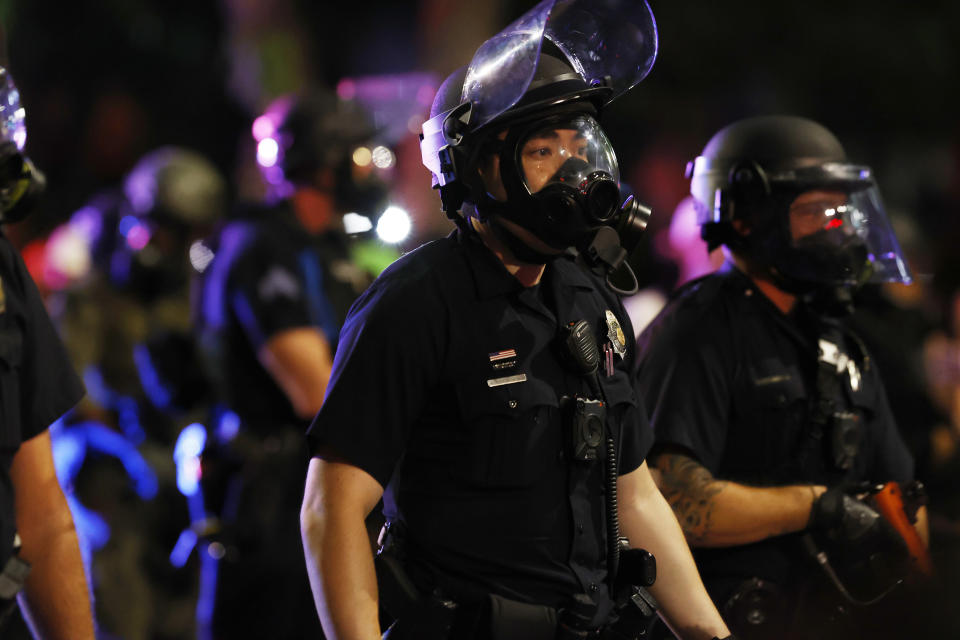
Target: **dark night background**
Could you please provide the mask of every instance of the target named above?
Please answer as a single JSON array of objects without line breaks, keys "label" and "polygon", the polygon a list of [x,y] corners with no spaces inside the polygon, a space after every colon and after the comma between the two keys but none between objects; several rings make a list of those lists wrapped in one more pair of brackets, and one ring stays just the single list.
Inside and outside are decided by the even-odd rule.
[{"label": "dark night background", "polygon": [[[950,456],[940,507],[947,518],[933,527],[954,546],[953,563],[960,555],[960,505],[953,482],[960,473],[960,295],[960,109],[960,1],[916,0],[907,4],[866,0],[783,2],[764,0],[650,0],[659,28],[659,56],[649,78],[609,108],[602,120],[618,153],[623,178],[656,213],[634,262],[643,285],[672,286],[670,262],[658,242],[688,188],[683,169],[720,127],[749,115],[794,114],[818,120],[836,133],[853,161],[874,167],[888,209],[911,233],[898,231],[914,270],[921,310],[951,342],[941,344],[948,370],[941,388]],[[446,0],[339,2],[320,0],[0,0],[1,54],[21,91],[29,131],[26,152],[48,176],[48,191],[39,211],[9,230],[16,243],[29,250],[101,189],[116,186],[141,155],[159,146],[172,144],[192,148],[208,156],[228,176],[237,201],[261,195],[250,124],[274,97],[312,85],[335,86],[343,77],[430,72],[435,83],[469,60],[478,45],[537,3],[532,0]],[[397,145],[400,202],[411,212],[416,229],[405,250],[445,233],[448,228],[412,133]],[[923,350],[925,324],[914,347]],[[898,390],[893,377],[886,387]]]},{"label": "dark night background", "polygon": [[[0,4],[7,37],[8,60],[28,111],[29,152],[51,178],[51,196],[33,224],[40,233],[66,216],[96,190],[117,180],[142,152],[163,143],[183,144],[203,151],[233,176],[243,150],[250,119],[275,95],[310,83],[333,83],[345,76],[428,70],[443,75],[467,61],[474,46],[535,3],[501,1],[478,6],[462,1],[333,3],[302,0],[164,0],[106,0],[84,3],[8,0]],[[958,87],[960,4],[930,0],[901,4],[868,1],[779,3],[744,0],[701,2],[652,2],[660,31],[660,56],[649,78],[610,109],[606,119],[628,180],[656,208],[655,228],[663,224],[684,192],[683,167],[716,129],[739,117],[768,113],[791,113],[816,118],[838,133],[854,159],[875,166],[890,207],[912,214],[935,238],[953,230],[951,203],[957,199]]]}]

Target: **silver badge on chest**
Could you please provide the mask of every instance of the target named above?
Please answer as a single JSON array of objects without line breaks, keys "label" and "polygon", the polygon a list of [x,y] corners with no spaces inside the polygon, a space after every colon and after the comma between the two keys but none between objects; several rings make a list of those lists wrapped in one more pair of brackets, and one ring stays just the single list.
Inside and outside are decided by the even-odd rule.
[{"label": "silver badge on chest", "polygon": [[626,337],[618,320],[611,310],[607,309],[605,312],[605,318],[608,329],[607,336],[614,351],[622,360],[626,356]]}]

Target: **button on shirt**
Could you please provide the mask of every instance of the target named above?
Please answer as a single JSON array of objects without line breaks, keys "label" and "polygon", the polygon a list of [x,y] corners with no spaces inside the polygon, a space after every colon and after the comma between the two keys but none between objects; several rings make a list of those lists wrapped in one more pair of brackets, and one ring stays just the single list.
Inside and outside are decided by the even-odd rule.
[{"label": "button on shirt", "polygon": [[[562,607],[574,593],[593,593],[603,612],[610,609],[606,590],[591,589],[606,578],[602,460],[582,467],[567,460],[560,407],[565,396],[588,395],[586,381],[564,364],[557,339],[563,325],[583,318],[591,322],[599,344],[606,339],[605,310],[612,310],[629,333],[627,318],[619,301],[602,282],[567,259],[558,259],[548,266],[540,285],[525,289],[473,234],[456,233],[412,252],[390,267],[356,303],[343,329],[326,400],[309,433],[315,453],[337,457],[368,472],[387,490],[384,501],[389,519],[402,521],[415,552],[417,570],[452,594],[469,599],[488,592],[523,601]],[[607,427],[621,440],[619,473],[628,473],[641,465],[653,438],[628,375],[633,356],[632,346],[609,377],[601,371],[601,381],[609,406]]]},{"label": "button on shirt", "polygon": [[[837,373],[842,393],[836,410],[849,411],[859,416],[865,431],[859,454],[850,472],[836,470],[821,441],[811,441],[812,403],[817,394],[818,342],[822,332],[802,305],[790,316],[783,315],[744,274],[728,263],[720,272],[692,282],[677,292],[663,311],[639,338],[638,379],[656,436],[656,447],[672,446],[687,451],[717,477],[756,486],[804,483],[833,484],[843,480],[910,481],[913,474],[912,460],[901,439],[886,400],[879,374],[838,323],[829,331],[838,348],[830,357],[848,364]],[[702,576],[715,597],[720,584],[727,586],[753,576],[782,583],[791,582],[805,559],[800,553],[798,535],[786,535],[739,547],[694,550]]]}]

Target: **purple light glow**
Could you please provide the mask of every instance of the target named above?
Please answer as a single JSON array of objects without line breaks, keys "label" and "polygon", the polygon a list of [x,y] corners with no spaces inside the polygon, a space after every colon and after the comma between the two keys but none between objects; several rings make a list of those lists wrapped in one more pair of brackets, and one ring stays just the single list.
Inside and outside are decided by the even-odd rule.
[{"label": "purple light glow", "polygon": [[432,84],[424,84],[418,89],[416,99],[418,103],[424,106],[431,107],[436,89]]},{"label": "purple light glow", "polygon": [[252,125],[252,134],[255,140],[259,142],[268,137],[272,137],[276,129],[275,124],[271,118],[265,114],[256,118]]},{"label": "purple light glow", "polygon": [[353,80],[347,79],[339,81],[337,88],[337,95],[343,100],[352,100],[356,95],[356,84]]},{"label": "purple light glow", "polygon": [[140,251],[149,243],[151,235],[149,230],[145,225],[137,224],[131,228],[125,236],[128,246],[135,251]]}]

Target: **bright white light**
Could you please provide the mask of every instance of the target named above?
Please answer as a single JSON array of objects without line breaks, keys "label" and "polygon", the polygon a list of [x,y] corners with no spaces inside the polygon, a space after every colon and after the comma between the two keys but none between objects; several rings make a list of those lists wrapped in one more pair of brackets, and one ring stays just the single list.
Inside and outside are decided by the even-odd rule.
[{"label": "bright white light", "polygon": [[257,146],[257,160],[260,165],[264,167],[272,167],[277,163],[279,148],[276,140],[269,137],[260,141]]},{"label": "bright white light", "polygon": [[370,231],[373,227],[372,221],[366,216],[352,212],[343,215],[344,230],[348,234],[356,234]]},{"label": "bright white light", "polygon": [[401,208],[396,206],[389,206],[381,216],[377,224],[376,231],[379,238],[384,242],[390,244],[396,244],[401,242],[408,237],[412,229],[412,223],[409,214]]},{"label": "bright white light", "polygon": [[354,150],[352,156],[353,162],[358,166],[363,167],[368,166],[371,162],[372,158],[372,154],[370,149],[366,147],[359,147]]},{"label": "bright white light", "polygon": [[177,485],[182,494],[186,496],[192,495],[199,489],[199,482],[202,471],[199,457],[206,445],[206,430],[202,424],[194,423],[184,428],[179,435],[176,443],[173,457],[177,468]]},{"label": "bright white light", "polygon": [[198,240],[191,244],[189,251],[189,259],[194,269],[199,273],[203,273],[215,256],[214,252],[200,240]]},{"label": "bright white light", "polygon": [[46,245],[44,254],[46,259],[45,279],[54,279],[57,285],[66,286],[82,278],[88,274],[92,265],[88,240],[86,234],[69,224],[57,228],[51,234]]},{"label": "bright white light", "polygon": [[376,146],[372,152],[372,161],[375,166],[380,169],[388,169],[394,165],[395,160],[393,152],[388,148],[384,146]]}]

